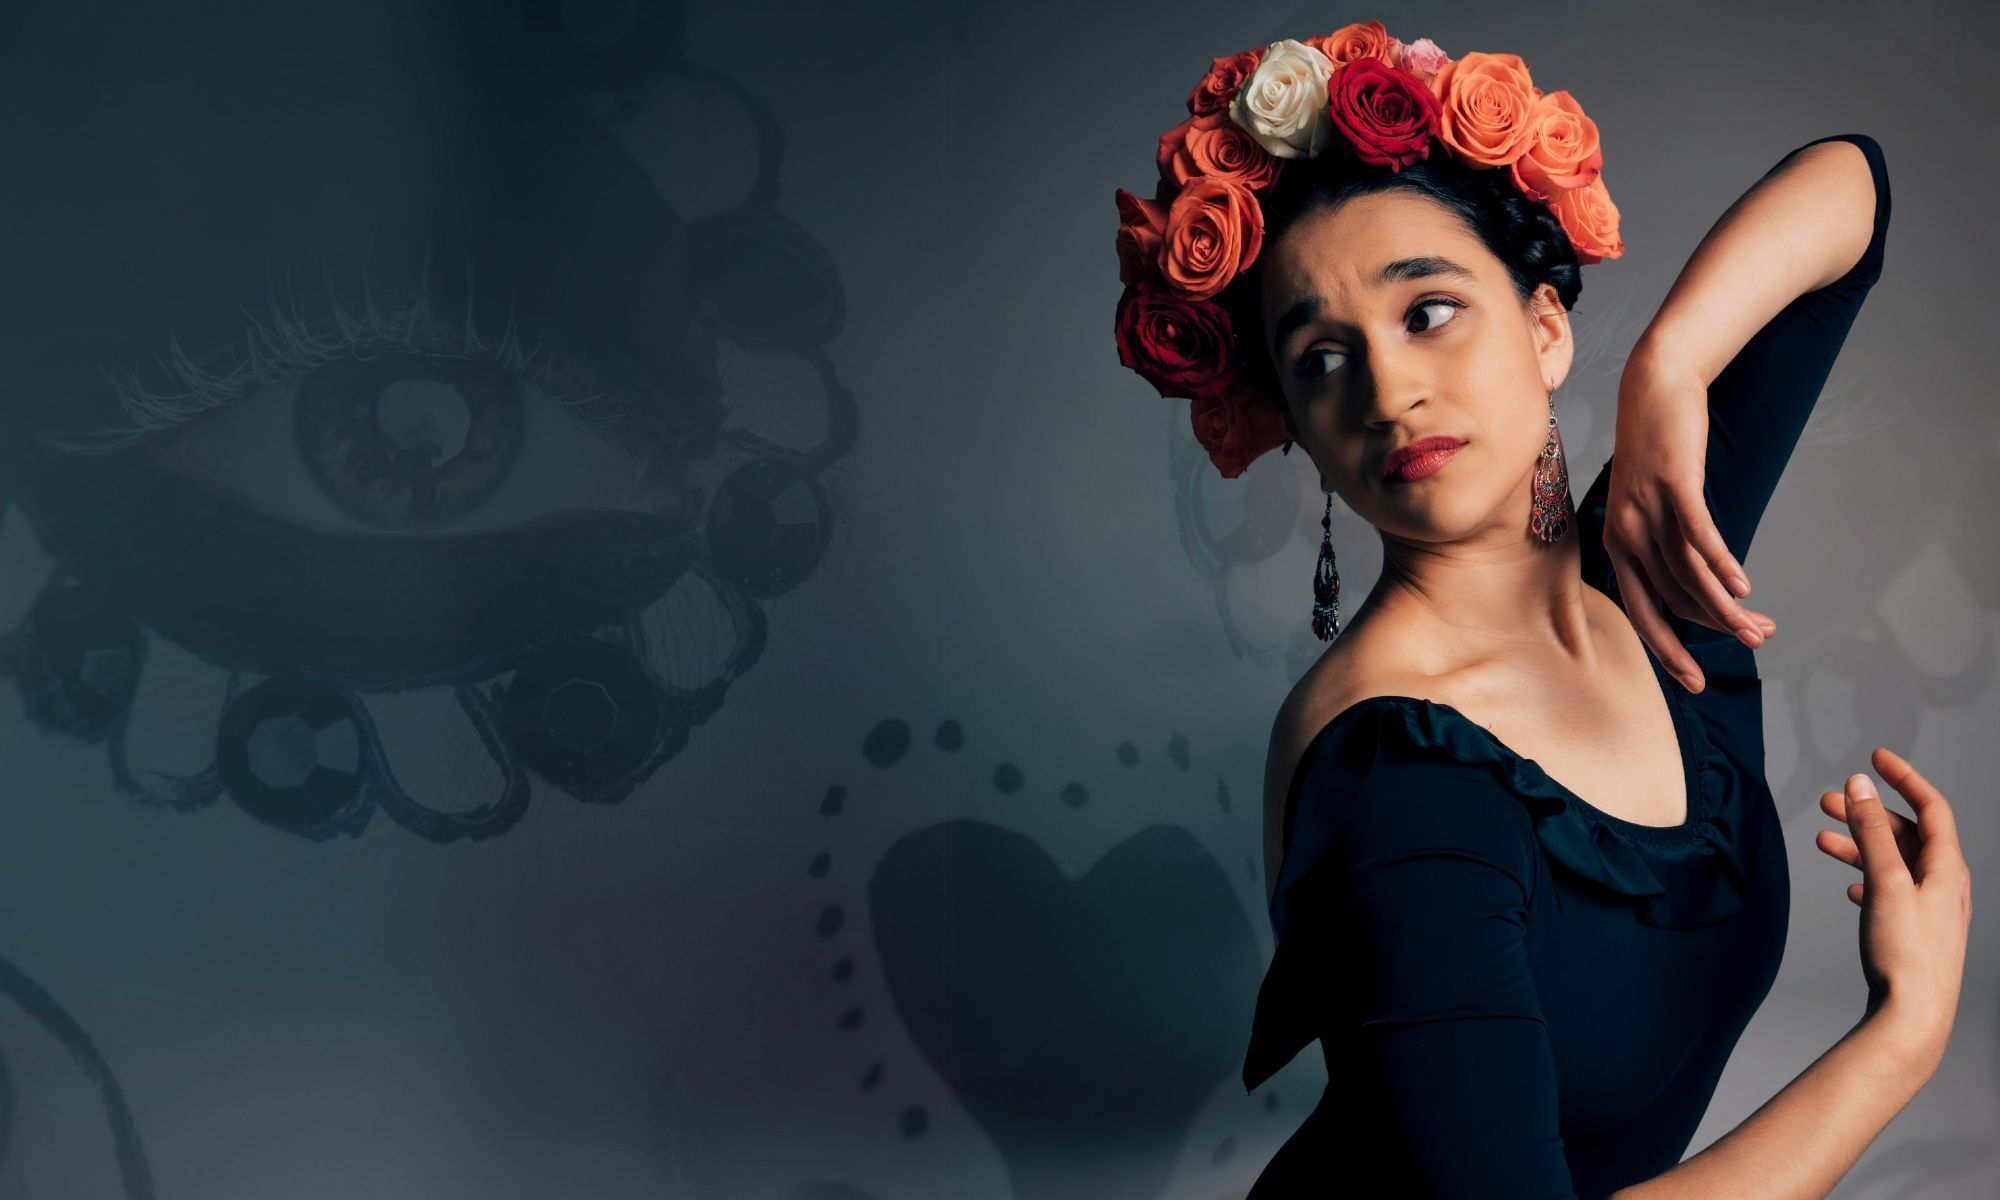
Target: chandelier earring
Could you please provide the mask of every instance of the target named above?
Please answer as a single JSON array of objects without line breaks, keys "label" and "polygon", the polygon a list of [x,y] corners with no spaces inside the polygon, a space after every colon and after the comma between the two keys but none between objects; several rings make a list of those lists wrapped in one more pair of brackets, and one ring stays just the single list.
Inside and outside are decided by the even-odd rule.
[{"label": "chandelier earring", "polygon": [[1549,395],[1548,433],[1534,475],[1529,532],[1544,544],[1555,544],[1568,531],[1574,512],[1568,476],[1551,391]]},{"label": "chandelier earring", "polygon": [[1332,641],[1339,633],[1339,598],[1340,584],[1336,561],[1330,537],[1330,524],[1332,493],[1326,494],[1326,509],[1322,519],[1323,536],[1314,578],[1315,600],[1312,611],[1312,630],[1321,641]]}]

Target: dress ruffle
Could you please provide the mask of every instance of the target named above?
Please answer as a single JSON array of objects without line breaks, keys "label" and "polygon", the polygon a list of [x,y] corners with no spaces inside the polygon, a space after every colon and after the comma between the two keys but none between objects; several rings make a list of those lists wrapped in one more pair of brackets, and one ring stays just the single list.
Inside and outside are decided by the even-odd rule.
[{"label": "dress ruffle", "polygon": [[1307,790],[1313,757],[1339,751],[1328,739],[1344,733],[1380,754],[1424,757],[1489,767],[1506,790],[1528,807],[1537,841],[1549,859],[1603,891],[1632,904],[1641,922],[1662,928],[1699,929],[1726,919],[1747,908],[1753,894],[1747,863],[1757,848],[1746,845],[1740,793],[1724,784],[1733,777],[1672,678],[1662,675],[1690,777],[1689,819],[1679,826],[1657,827],[1623,821],[1588,804],[1460,711],[1447,704],[1410,696],[1372,696],[1345,710],[1316,737],[1286,811],[1286,853],[1269,913],[1278,944],[1259,993],[1243,1080],[1252,1090],[1319,1036],[1317,1022],[1325,1014],[1307,998],[1325,994],[1323,976],[1337,956],[1326,946],[1301,946],[1292,934],[1291,906],[1313,900],[1313,889],[1296,887],[1324,860],[1340,831],[1346,801],[1358,788]]},{"label": "dress ruffle", "polygon": [[[1378,750],[1490,767],[1508,791],[1531,809],[1537,839],[1548,856],[1578,876],[1636,903],[1642,921],[1666,928],[1702,928],[1745,908],[1751,892],[1737,811],[1722,802],[1718,783],[1725,769],[1698,719],[1685,711],[1682,696],[1670,692],[1674,722],[1691,764],[1690,814],[1683,824],[1664,828],[1628,822],[1602,812],[1555,781],[1534,760],[1523,757],[1451,705],[1416,697],[1376,695],[1354,706],[1338,721]],[[1272,909],[1273,928],[1282,940],[1288,928],[1287,899],[1291,885],[1321,859],[1336,835],[1342,813],[1338,804],[1306,803],[1303,794],[1292,797],[1286,855]],[[1719,860],[1722,872],[1708,869]]]}]

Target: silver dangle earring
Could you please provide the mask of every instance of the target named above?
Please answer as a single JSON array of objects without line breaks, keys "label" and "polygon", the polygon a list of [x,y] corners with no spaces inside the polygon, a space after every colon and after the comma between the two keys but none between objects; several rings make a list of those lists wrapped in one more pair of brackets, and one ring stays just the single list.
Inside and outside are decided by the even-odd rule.
[{"label": "silver dangle earring", "polygon": [[1326,510],[1322,520],[1323,536],[1314,580],[1315,602],[1313,607],[1312,630],[1321,641],[1332,641],[1339,631],[1339,594],[1340,586],[1336,560],[1330,538],[1330,522],[1332,493],[1326,494]]},{"label": "silver dangle earring", "polygon": [[1574,511],[1565,461],[1560,442],[1556,415],[1551,392],[1549,396],[1548,434],[1535,471],[1532,496],[1533,504],[1529,525],[1531,534],[1547,545],[1555,543],[1568,531]]}]

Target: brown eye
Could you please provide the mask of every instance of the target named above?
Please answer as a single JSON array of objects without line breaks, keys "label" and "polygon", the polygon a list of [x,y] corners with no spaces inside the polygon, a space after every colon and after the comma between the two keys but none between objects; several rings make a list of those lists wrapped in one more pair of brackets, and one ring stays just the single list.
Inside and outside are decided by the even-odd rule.
[{"label": "brown eye", "polygon": [[[1457,301],[1441,298],[1433,298],[1421,302],[1412,309],[1412,313],[1422,311],[1426,309],[1441,307],[1451,309],[1457,309],[1465,306]],[[1416,332],[1427,332],[1449,322],[1450,317],[1426,325],[1425,329]]]},{"label": "brown eye", "polygon": [[1296,370],[1298,378],[1305,382],[1312,382],[1324,378],[1333,373],[1335,366],[1330,366],[1322,370],[1314,370],[1308,365],[1315,363],[1320,355],[1333,355],[1344,359],[1345,352],[1326,347],[1321,347],[1308,351],[1299,359]]}]

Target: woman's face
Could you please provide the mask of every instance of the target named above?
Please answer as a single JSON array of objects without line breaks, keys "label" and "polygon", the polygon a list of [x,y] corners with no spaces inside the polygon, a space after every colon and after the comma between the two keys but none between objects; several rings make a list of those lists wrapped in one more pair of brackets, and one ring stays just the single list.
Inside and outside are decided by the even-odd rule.
[{"label": "woman's face", "polygon": [[[1548,433],[1548,395],[1565,377],[1573,353],[1568,322],[1552,285],[1542,284],[1524,306],[1500,261],[1442,205],[1411,192],[1392,191],[1361,196],[1302,216],[1266,246],[1260,296],[1264,336],[1301,444],[1320,470],[1322,486],[1383,532],[1420,542],[1457,540],[1497,521],[1526,525],[1532,472]],[[1410,442],[1442,434],[1466,443],[1441,469],[1412,482],[1383,478],[1384,456]]]}]

